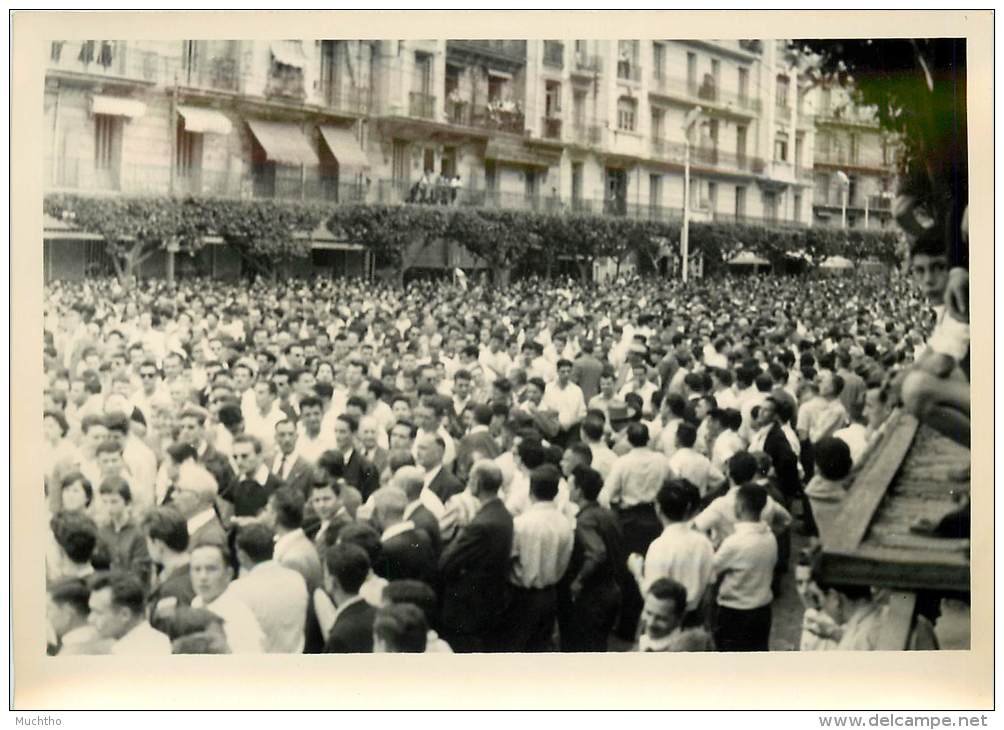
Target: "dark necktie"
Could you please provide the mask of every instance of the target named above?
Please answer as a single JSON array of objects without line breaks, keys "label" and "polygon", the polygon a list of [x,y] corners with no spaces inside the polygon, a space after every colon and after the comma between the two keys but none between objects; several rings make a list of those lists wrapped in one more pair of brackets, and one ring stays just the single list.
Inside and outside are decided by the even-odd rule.
[{"label": "dark necktie", "polygon": [[286,479],[286,466],[288,454],[283,454],[280,463],[278,474],[281,479]]}]

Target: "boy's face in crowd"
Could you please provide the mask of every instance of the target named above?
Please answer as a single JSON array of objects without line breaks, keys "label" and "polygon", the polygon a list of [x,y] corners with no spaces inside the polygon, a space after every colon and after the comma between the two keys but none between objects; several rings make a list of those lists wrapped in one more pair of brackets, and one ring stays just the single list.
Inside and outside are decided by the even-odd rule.
[{"label": "boy's face in crowd", "polygon": [[916,283],[921,292],[931,300],[939,300],[944,293],[948,279],[948,268],[946,256],[932,256],[925,254],[916,254],[911,261],[911,272]]}]

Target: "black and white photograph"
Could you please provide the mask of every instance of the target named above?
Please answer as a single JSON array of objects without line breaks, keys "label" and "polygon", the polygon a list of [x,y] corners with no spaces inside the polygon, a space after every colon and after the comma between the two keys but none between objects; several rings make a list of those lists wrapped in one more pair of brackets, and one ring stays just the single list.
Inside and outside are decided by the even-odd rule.
[{"label": "black and white photograph", "polygon": [[41,293],[41,410],[18,421],[40,448],[30,489],[44,556],[19,549],[41,591],[45,645],[19,647],[57,665],[79,655],[128,657],[133,664],[173,655],[297,655],[415,653],[449,655],[691,653],[923,652],[924,659],[972,649],[971,509],[992,510],[992,476],[971,496],[968,44],[966,37],[828,37],[818,22],[789,37],[715,37],[643,38],[614,34],[564,38],[560,21],[515,38],[453,37],[449,24],[433,39],[326,36],[322,23],[301,37],[163,38],[45,38],[36,168],[18,171],[41,180],[41,229],[18,245],[40,262],[42,278],[20,286]]}]

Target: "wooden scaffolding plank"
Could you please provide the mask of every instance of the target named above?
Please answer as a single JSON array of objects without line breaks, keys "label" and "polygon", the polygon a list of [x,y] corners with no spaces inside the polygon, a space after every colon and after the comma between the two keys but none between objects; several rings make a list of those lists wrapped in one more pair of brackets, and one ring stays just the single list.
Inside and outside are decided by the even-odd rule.
[{"label": "wooden scaffolding plank", "polygon": [[825,552],[852,553],[859,547],[866,534],[875,513],[908,452],[918,428],[918,421],[911,415],[900,412],[882,444],[876,450],[854,483],[845,501],[844,507],[834,521],[832,528],[825,533],[833,537],[832,543],[823,545]]}]

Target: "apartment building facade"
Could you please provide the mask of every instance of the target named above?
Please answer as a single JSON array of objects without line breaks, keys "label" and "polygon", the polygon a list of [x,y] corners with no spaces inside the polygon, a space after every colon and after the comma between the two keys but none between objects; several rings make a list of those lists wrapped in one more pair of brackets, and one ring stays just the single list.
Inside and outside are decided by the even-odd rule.
[{"label": "apartment building facade", "polygon": [[897,163],[900,148],[893,137],[879,129],[873,110],[855,105],[846,90],[839,87],[820,87],[816,91],[814,170],[813,225],[854,228],[885,228],[893,225],[892,204],[895,193]]},{"label": "apartment building facade", "polygon": [[[46,75],[44,179],[46,190],[89,194],[166,194],[396,203],[411,202],[422,183],[452,190],[441,198],[454,204],[597,213],[659,219],[682,218],[687,137],[683,119],[700,106],[689,136],[691,219],[756,221],[769,225],[810,225],[820,217],[821,164],[812,156],[820,134],[833,135],[834,124],[813,113],[818,94],[802,83],[779,41],[575,40],[442,40],[120,41],[52,42]],[[332,272],[367,273],[370,265],[360,248],[319,229],[310,267]],[[432,247],[421,264],[433,267],[471,265],[464,252]],[[45,241],[68,243],[74,234],[60,222],[48,221]],[[232,274],[236,263],[220,264],[221,250],[213,250],[212,272]],[[855,159],[868,160],[866,143]]]}]

